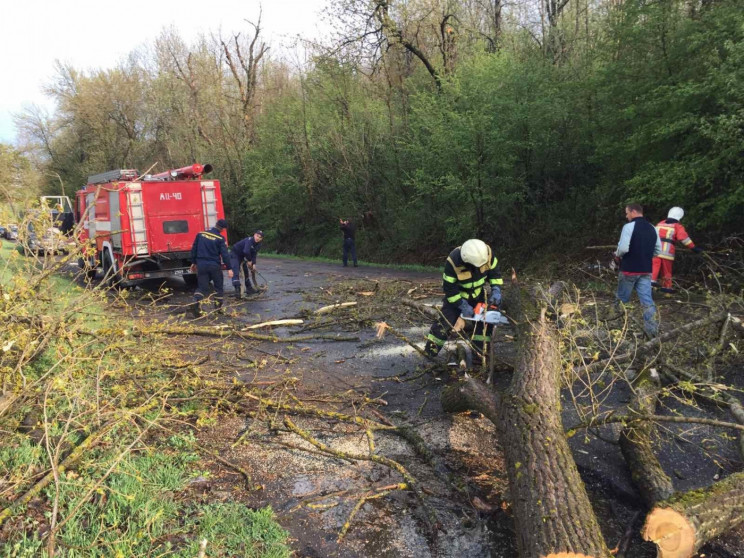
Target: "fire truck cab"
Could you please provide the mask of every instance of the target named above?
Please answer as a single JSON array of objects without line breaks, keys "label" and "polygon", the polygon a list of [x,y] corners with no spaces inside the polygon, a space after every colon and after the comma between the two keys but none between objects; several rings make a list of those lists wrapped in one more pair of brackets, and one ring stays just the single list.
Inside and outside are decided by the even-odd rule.
[{"label": "fire truck cab", "polygon": [[85,247],[85,258],[78,264],[92,277],[100,266],[106,280],[112,284],[129,286],[145,280],[181,276],[187,283],[194,284],[197,277],[190,272],[190,249],[197,233],[214,226],[224,215],[219,180],[203,180],[203,175],[212,172],[211,165],[196,164],[153,175],[140,176],[136,169],[122,169],[90,176],[87,185],[76,193],[76,219],[79,224],[79,239]]}]

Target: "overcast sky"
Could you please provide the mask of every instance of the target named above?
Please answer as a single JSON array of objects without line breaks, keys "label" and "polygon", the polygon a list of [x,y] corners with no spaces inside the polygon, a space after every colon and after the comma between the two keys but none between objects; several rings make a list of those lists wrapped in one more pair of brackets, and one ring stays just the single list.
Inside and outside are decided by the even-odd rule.
[{"label": "overcast sky", "polygon": [[295,36],[314,37],[322,35],[320,12],[328,0],[211,0],[207,1],[185,0],[123,0],[116,2],[109,0],[13,0],[3,3],[0,31],[0,65],[3,75],[0,91],[0,142],[14,142],[15,136],[12,114],[20,112],[25,105],[32,103],[50,107],[50,102],[42,93],[42,85],[49,82],[54,73],[54,61],[59,60],[81,70],[112,67],[134,49],[155,39],[164,27],[175,26],[186,41],[191,42],[200,34],[221,29],[224,34],[247,30],[245,19],[256,20],[262,5],[263,9],[262,25],[273,52],[281,51]]}]

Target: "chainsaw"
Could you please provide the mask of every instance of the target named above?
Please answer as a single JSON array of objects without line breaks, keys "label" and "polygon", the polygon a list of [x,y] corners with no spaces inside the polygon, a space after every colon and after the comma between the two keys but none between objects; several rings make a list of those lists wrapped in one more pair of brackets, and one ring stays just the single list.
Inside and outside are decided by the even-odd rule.
[{"label": "chainsaw", "polygon": [[495,306],[489,306],[481,302],[476,305],[474,309],[474,317],[469,317],[461,316],[461,319],[468,321],[479,322],[484,322],[487,324],[507,324],[509,323],[508,319],[497,310]]}]

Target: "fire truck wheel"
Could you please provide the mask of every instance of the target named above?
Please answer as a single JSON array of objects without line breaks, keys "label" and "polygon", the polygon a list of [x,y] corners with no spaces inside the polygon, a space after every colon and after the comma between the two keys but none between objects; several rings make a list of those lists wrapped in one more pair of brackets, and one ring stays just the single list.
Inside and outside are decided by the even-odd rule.
[{"label": "fire truck wheel", "polygon": [[103,256],[103,265],[104,281],[111,287],[115,287],[119,284],[120,280],[115,272],[112,258],[110,252],[106,251]]}]

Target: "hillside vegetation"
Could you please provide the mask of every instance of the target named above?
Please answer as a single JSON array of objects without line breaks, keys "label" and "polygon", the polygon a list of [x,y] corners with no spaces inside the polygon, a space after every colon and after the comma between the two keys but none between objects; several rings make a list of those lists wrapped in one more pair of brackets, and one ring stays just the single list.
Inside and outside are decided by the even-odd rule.
[{"label": "hillside vegetation", "polygon": [[744,12],[736,0],[605,1],[538,1],[346,0],[329,6],[323,44],[306,43],[307,61],[299,67],[272,53],[259,20],[234,37],[209,34],[189,45],[170,29],[115,67],[87,71],[61,64],[46,90],[59,107],[52,115],[33,108],[19,118],[21,146],[42,165],[46,191],[58,193],[61,181],[70,190],[83,184],[87,175],[115,168],[166,169],[197,161],[213,163],[224,188],[227,211],[236,237],[260,226],[267,234],[267,246],[280,252],[324,256],[338,249],[337,217],[347,215],[360,221],[359,251],[372,261],[434,263],[465,238],[480,236],[517,263],[589,243],[613,241],[622,222],[622,205],[631,200],[646,204],[648,217],[656,223],[673,204],[686,208],[685,223],[694,236],[714,241],[741,230],[738,221],[744,209],[744,41]]}]

